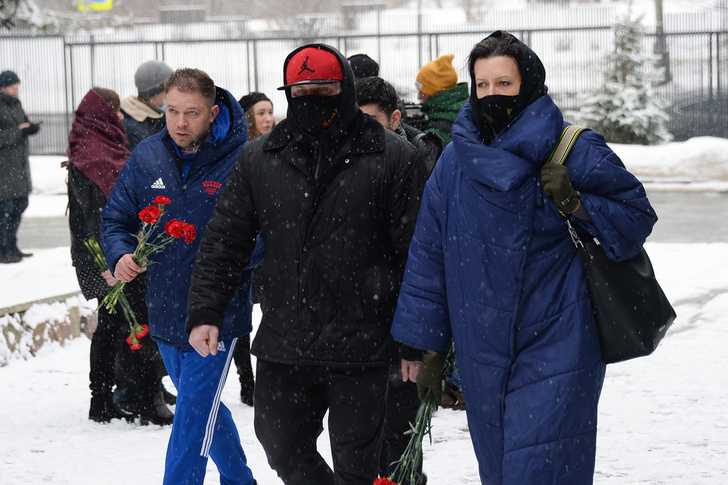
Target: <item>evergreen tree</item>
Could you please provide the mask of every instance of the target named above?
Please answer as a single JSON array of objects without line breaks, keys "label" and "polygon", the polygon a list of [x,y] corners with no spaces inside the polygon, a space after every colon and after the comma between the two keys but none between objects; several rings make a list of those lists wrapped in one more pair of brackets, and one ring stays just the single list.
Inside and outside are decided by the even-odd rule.
[{"label": "evergreen tree", "polygon": [[617,20],[614,27],[615,41],[615,49],[606,56],[607,66],[605,70],[603,83],[594,91],[582,99],[580,112],[576,114],[577,123],[587,126],[603,134],[607,141],[617,143],[642,144],[658,144],[668,142],[672,137],[665,127],[669,117],[665,110],[668,104],[660,98],[653,87],[663,81],[663,69],[657,66],[657,58],[643,50],[645,34],[645,30],[641,22],[641,17],[632,18],[631,10],[627,15]]}]

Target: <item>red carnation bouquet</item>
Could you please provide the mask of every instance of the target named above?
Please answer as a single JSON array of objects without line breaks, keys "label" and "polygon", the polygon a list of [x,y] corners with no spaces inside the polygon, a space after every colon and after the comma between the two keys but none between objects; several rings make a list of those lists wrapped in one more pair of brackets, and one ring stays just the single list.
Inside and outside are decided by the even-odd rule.
[{"label": "red carnation bouquet", "polygon": [[[138,266],[145,267],[155,262],[149,259],[153,254],[161,253],[166,247],[177,239],[183,239],[189,245],[197,235],[194,225],[173,219],[165,223],[163,232],[158,229],[166,207],[171,201],[168,197],[158,196],[153,201],[153,205],[148,206],[138,213],[142,224],[141,231],[135,237],[139,242],[132,256],[134,261]],[[116,312],[116,304],[120,303],[126,316],[128,303],[123,295],[125,282],[119,280],[102,301],[99,307],[104,306],[111,314]],[[133,351],[140,348],[139,340],[149,332],[148,325],[138,325],[133,317],[133,324],[130,320],[130,334],[127,340]]]}]

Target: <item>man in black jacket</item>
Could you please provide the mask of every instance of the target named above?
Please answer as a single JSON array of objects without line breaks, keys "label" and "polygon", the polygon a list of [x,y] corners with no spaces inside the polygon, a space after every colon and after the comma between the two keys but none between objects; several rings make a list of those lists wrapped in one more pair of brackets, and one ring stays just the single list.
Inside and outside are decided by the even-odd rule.
[{"label": "man in black jacket", "polygon": [[[251,350],[258,360],[254,399],[256,432],[272,467],[286,484],[372,484],[377,475],[378,450],[383,420],[389,362],[397,352],[389,332],[426,175],[424,163],[410,144],[362,113],[356,104],[353,71],[339,51],[324,44],[310,44],[293,50],[284,63],[284,87],[289,103],[288,117],[270,132],[245,146],[204,234],[194,268],[189,300],[187,328],[192,346],[202,355],[215,354],[224,311],[251,254],[258,231],[265,244],[261,306],[264,313]],[[327,411],[334,468],[333,472],[316,449],[316,440],[322,430],[322,419]]]},{"label": "man in black jacket", "polygon": [[[445,143],[440,136],[433,132],[425,133],[401,121],[402,115],[398,108],[399,101],[396,90],[390,83],[379,77],[371,76],[356,80],[357,101],[361,110],[381,123],[384,128],[394,132],[415,146],[427,166],[427,174],[431,173],[440,155],[445,147]],[[420,403],[416,384],[410,380],[403,381],[399,359],[390,366],[388,391],[382,445],[380,453],[379,472],[381,476],[391,476],[396,467],[395,463],[403,454],[409,442],[410,436],[406,433],[410,428],[410,423],[415,422]],[[400,350],[401,355],[412,355],[413,360],[421,360],[421,351],[408,347]],[[422,473],[421,461],[417,472]],[[422,478],[419,483],[426,483],[426,478]]]},{"label": "man in black jacket", "polygon": [[388,82],[378,76],[371,76],[356,80],[357,101],[360,108],[363,112],[373,117],[386,128],[398,134],[414,145],[420,154],[427,167],[428,174],[432,172],[439,157],[446,145],[444,141],[437,133],[431,132],[424,133],[416,128],[410,126],[402,121],[402,112],[398,109],[399,101],[395,88]]}]

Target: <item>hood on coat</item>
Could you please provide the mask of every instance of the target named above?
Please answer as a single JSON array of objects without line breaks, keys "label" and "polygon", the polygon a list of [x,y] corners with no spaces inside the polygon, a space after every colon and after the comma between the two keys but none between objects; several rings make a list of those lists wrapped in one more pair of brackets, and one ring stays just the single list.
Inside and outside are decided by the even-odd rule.
[{"label": "hood on coat", "polygon": [[137,122],[142,123],[148,118],[153,119],[160,119],[164,117],[164,113],[161,113],[150,107],[139,98],[136,96],[129,96],[121,100],[121,108],[124,112],[127,115]]},{"label": "hood on coat", "polygon": [[[490,39],[496,41],[504,39],[509,39],[520,47],[520,55],[515,58],[521,77],[521,86],[516,100],[516,104],[512,115],[514,119],[532,103],[548,93],[548,89],[545,83],[545,69],[541,60],[531,48],[508,32],[496,31],[480,42]],[[492,127],[488,124],[480,110],[476,109],[472,113],[475,124],[478,128],[484,141],[490,144],[496,136]],[[472,66],[469,73],[471,78],[470,101],[471,105],[478,106],[477,87]],[[470,59],[470,66],[475,62]]]},{"label": "hood on coat", "polygon": [[[352,69],[348,61],[338,50],[331,46],[324,44],[313,43],[298,47],[288,55],[284,63],[283,70],[283,82],[286,83],[286,72],[288,65],[292,58],[298,52],[306,48],[315,48],[325,50],[335,55],[341,65],[343,76],[341,98],[341,105],[339,109],[339,115],[332,125],[325,132],[330,138],[338,138],[340,133],[344,132],[351,124],[359,112],[359,108],[356,99],[356,92],[354,76]],[[287,119],[294,133],[305,138],[309,137],[301,128],[289,108],[287,114]],[[286,87],[285,91],[287,100],[290,107],[291,101],[291,89]]]},{"label": "hood on coat", "polygon": [[91,89],[85,96],[77,108],[69,137],[67,152],[70,162],[99,187],[107,198],[113,187],[121,170],[132,153],[128,150],[128,143],[124,126],[113,107],[96,92]]},{"label": "hood on coat", "polygon": [[480,182],[497,191],[508,191],[520,185],[526,178],[539,169],[553,149],[563,129],[563,117],[561,112],[548,95],[544,95],[531,104],[515,118],[509,127],[498,135],[489,146],[484,144],[473,121],[471,101],[465,104],[454,124],[452,133],[454,149],[464,172],[471,178]]}]

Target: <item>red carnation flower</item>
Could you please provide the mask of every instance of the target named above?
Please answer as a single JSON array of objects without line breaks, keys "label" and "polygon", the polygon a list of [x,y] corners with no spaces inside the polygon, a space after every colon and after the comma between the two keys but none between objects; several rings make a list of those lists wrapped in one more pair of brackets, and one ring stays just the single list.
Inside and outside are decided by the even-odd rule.
[{"label": "red carnation flower", "polygon": [[185,231],[185,235],[184,235],[186,244],[189,244],[195,239],[196,235],[196,230],[193,224],[186,224]]},{"label": "red carnation flower", "polygon": [[396,483],[392,481],[387,478],[377,478],[374,483],[373,485],[397,485]]},{"label": "red carnation flower", "polygon": [[[166,211],[166,205],[171,203],[170,198],[163,196],[158,196],[153,199],[154,205],[146,207],[139,212],[139,218],[144,224],[138,234],[134,235],[138,242],[137,246],[132,255],[133,261],[144,268],[155,263],[150,257],[155,254],[160,253],[177,239],[184,238],[189,245],[196,237],[196,231],[193,225],[174,219],[167,221],[164,225],[164,230],[161,235],[160,221],[164,218]],[[102,301],[100,306],[104,306],[110,313],[116,313],[116,303],[120,301],[130,327],[130,332],[127,342],[133,351],[141,348],[140,339],[148,334],[149,330],[148,326],[138,324],[123,293],[125,282],[119,280]],[[103,262],[103,253],[98,256]]]},{"label": "red carnation flower", "polygon": [[165,224],[165,233],[175,238],[183,237],[183,235],[180,229],[180,222],[175,219],[172,219]]},{"label": "red carnation flower", "polygon": [[143,324],[139,326],[140,330],[135,329],[135,335],[137,339],[141,339],[149,333],[149,326],[145,324]]},{"label": "red carnation flower", "polygon": [[162,212],[158,207],[154,206],[148,206],[139,213],[139,218],[147,224],[151,224],[156,223],[160,216],[161,216]]}]

